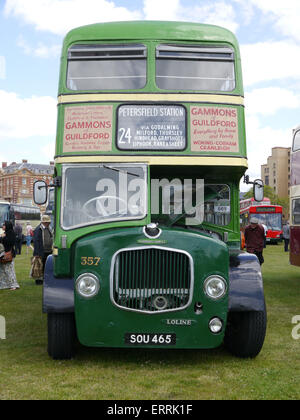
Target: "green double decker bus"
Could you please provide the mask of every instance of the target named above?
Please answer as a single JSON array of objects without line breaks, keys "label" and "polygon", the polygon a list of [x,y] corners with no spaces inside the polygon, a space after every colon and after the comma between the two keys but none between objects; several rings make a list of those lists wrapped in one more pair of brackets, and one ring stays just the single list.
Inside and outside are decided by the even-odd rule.
[{"label": "green double decker bus", "polygon": [[[48,315],[48,353],[55,359],[71,358],[75,354],[77,338],[82,345],[94,347],[201,349],[216,348],[223,343],[234,354],[241,357],[256,357],[263,345],[266,328],[266,313],[261,272],[257,256],[240,251],[239,183],[247,168],[243,90],[239,48],[235,36],[227,30],[216,26],[179,22],[135,21],[95,24],[71,30],[65,37],[62,50],[58,98],[58,116],[54,180],[54,250],[46,264],[43,297],[43,311]],[[35,201],[40,204],[47,200],[47,187],[41,180],[34,187]]]}]

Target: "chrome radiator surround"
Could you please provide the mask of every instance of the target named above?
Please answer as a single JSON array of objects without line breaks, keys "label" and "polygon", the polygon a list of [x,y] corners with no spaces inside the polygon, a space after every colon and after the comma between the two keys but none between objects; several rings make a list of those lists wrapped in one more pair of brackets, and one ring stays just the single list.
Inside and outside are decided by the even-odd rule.
[{"label": "chrome radiator surround", "polygon": [[110,295],[112,303],[123,310],[153,314],[182,310],[189,306],[192,300],[194,283],[194,268],[193,259],[190,254],[183,250],[176,249],[157,246],[143,246],[145,247],[128,248],[120,249],[113,255],[111,264],[110,277]]}]

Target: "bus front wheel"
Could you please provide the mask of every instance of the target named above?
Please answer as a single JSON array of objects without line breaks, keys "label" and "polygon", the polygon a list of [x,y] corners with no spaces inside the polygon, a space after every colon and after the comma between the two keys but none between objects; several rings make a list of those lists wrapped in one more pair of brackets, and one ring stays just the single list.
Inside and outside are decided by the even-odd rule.
[{"label": "bus front wheel", "polygon": [[260,353],[265,339],[267,321],[266,308],[264,311],[254,312],[233,312],[229,314],[228,322],[225,335],[224,343],[226,348],[235,356],[245,358],[254,358]]},{"label": "bus front wheel", "polygon": [[49,356],[56,360],[71,359],[75,354],[75,344],[76,340],[75,323],[74,313],[48,313],[48,352]]}]

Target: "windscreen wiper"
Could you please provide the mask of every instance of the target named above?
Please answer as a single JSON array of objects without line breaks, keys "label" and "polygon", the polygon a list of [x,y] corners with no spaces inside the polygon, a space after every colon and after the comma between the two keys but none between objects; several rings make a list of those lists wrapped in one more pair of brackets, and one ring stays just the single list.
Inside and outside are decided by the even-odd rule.
[{"label": "windscreen wiper", "polygon": [[131,172],[128,172],[128,171],[113,167],[105,165],[102,165],[100,166],[106,169],[109,169],[114,171],[127,174],[132,176],[139,177],[141,177],[137,174],[135,174]]}]

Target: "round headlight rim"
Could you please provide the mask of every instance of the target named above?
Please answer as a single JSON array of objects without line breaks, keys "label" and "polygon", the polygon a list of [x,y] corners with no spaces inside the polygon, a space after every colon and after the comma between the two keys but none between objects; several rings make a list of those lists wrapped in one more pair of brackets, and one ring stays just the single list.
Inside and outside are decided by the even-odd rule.
[{"label": "round headlight rim", "polygon": [[[222,275],[211,275],[205,279],[204,284],[204,292],[207,297],[213,301],[220,300],[226,295],[227,289],[228,288],[227,283],[224,277],[220,276]],[[210,295],[207,291],[207,285],[213,278],[218,278],[216,279],[221,280],[224,285],[224,289],[223,293],[219,296],[215,297]]]},{"label": "round headlight rim", "polygon": [[[100,280],[98,276],[92,273],[82,273],[82,274],[78,276],[75,283],[75,287],[78,295],[82,298],[87,299],[91,299],[98,295],[98,294],[100,290]],[[79,282],[85,277],[89,277],[96,281],[96,291],[91,295],[85,295],[81,293],[78,286],[79,286]]]},{"label": "round headlight rim", "polygon": [[[224,330],[224,323],[222,319],[216,316],[215,316],[211,318],[208,325],[209,325],[210,332],[215,335],[221,334]],[[213,331],[212,329],[212,325],[213,321],[217,321],[220,322],[220,330],[218,331]]]}]

